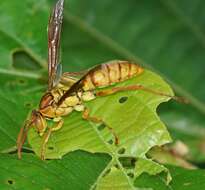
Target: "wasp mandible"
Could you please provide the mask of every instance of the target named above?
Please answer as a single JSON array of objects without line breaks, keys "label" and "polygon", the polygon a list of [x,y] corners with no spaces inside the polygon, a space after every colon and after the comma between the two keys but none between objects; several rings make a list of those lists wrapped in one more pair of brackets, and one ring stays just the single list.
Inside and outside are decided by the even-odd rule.
[{"label": "wasp mandible", "polygon": [[[48,25],[48,88],[46,92],[40,100],[39,108],[37,110],[33,110],[29,119],[21,129],[18,135],[17,142],[18,157],[21,158],[21,153],[22,147],[26,139],[28,131],[32,126],[39,134],[43,138],[43,142],[41,146],[41,159],[45,159],[45,155],[46,145],[52,132],[59,130],[63,125],[63,116],[68,116],[73,110],[82,112],[83,119],[98,123],[104,123],[101,119],[89,116],[89,110],[85,107],[84,102],[92,100],[97,97],[110,95],[120,91],[141,90],[158,95],[171,97],[172,98],[177,99],[177,97],[158,92],[140,85],[135,85],[120,87],[114,87],[110,89],[103,89],[103,88],[119,82],[124,81],[140,74],[143,72],[143,68],[136,64],[126,61],[119,61],[117,60],[108,62],[97,66],[85,72],[73,73],[69,73],[69,72],[61,74],[61,65],[59,59],[59,55],[62,20],[63,20],[63,12],[64,0],[59,0],[56,4],[51,14]],[[111,127],[107,126],[107,127],[113,135],[115,139],[115,144],[119,144],[119,139]],[[53,120],[55,124],[51,127],[48,127],[47,120]],[[82,75],[79,80],[76,75]],[[96,91],[96,88],[101,88],[100,90]]]}]

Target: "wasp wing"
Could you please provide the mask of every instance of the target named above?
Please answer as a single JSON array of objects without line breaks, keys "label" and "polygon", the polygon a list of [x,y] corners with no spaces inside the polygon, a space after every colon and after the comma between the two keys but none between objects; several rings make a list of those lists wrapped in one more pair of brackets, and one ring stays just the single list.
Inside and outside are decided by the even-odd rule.
[{"label": "wasp wing", "polygon": [[63,16],[63,10],[64,0],[59,0],[56,4],[53,10],[49,20],[48,29],[48,73],[49,77],[48,82],[48,90],[51,90],[59,81],[61,75],[61,71],[62,69],[60,63],[60,59],[59,51],[60,43],[61,31]]},{"label": "wasp wing", "polygon": [[82,70],[84,71],[74,72],[64,72],[63,75],[65,77],[69,77],[67,78],[71,77],[75,77],[79,78],[83,77],[86,73],[88,73],[89,70]]}]

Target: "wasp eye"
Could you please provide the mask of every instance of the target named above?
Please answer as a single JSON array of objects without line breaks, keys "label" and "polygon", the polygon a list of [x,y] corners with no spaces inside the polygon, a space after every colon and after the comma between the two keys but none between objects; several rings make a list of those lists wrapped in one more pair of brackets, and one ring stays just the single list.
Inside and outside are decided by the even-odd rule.
[{"label": "wasp eye", "polygon": [[53,102],[54,98],[52,94],[50,93],[46,93],[48,94],[45,94],[42,98],[40,102],[39,108],[42,109],[46,107],[51,105]]}]

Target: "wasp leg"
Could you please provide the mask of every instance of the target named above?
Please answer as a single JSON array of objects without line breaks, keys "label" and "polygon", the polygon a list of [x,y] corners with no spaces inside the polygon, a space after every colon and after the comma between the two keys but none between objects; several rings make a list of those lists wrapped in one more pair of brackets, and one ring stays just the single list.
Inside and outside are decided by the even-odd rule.
[{"label": "wasp leg", "polygon": [[50,137],[51,133],[60,129],[61,129],[61,128],[63,125],[64,122],[61,118],[61,120],[57,122],[57,124],[53,127],[49,128],[47,132],[45,134],[43,138],[41,148],[40,147],[41,152],[40,156],[42,160],[45,160],[45,156],[46,146]]},{"label": "wasp leg", "polygon": [[122,91],[129,91],[142,90],[156,95],[168,97],[173,99],[179,102],[184,103],[188,103],[187,99],[186,99],[182,97],[173,96],[162,92],[156,91],[152,89],[145,87],[142,85],[129,85],[131,86],[115,87],[111,89],[101,90],[96,92],[96,96],[105,96],[109,95]]},{"label": "wasp leg", "polygon": [[46,133],[45,133],[43,138],[42,143],[40,150],[41,152],[40,156],[42,160],[45,160],[45,152],[47,143],[51,134],[51,129],[50,127]]},{"label": "wasp leg", "polygon": [[85,109],[82,116],[83,118],[83,119],[94,122],[95,123],[101,123],[105,125],[109,130],[111,132],[115,139],[115,145],[118,145],[119,143],[119,139],[113,129],[114,128],[109,127],[102,119],[95,117],[90,116],[89,114],[89,110],[90,109],[86,108]]},{"label": "wasp leg", "polygon": [[18,158],[21,159],[22,155],[21,153],[22,147],[26,139],[28,131],[32,126],[31,124],[33,123],[30,121],[26,121],[25,125],[22,127],[21,128],[17,138],[17,148]]}]

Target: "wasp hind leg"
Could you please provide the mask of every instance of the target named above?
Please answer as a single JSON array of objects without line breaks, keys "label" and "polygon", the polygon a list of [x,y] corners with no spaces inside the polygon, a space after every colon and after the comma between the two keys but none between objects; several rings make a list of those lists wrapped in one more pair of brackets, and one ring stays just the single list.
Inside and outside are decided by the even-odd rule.
[{"label": "wasp hind leg", "polygon": [[118,145],[119,143],[119,139],[116,134],[114,130],[112,130],[114,129],[110,127],[101,119],[96,117],[90,116],[90,113],[88,108],[85,108],[84,112],[83,110],[83,116],[82,114],[83,119],[96,123],[101,123],[105,125],[112,134],[114,136],[115,140],[115,145]]},{"label": "wasp hind leg", "polygon": [[131,86],[115,87],[110,89],[102,90],[96,92],[96,96],[105,96],[117,93],[117,92],[126,91],[131,91],[140,90],[151,93],[157,95],[171,98],[181,103],[188,103],[187,99],[183,98],[184,97],[173,96],[162,92],[156,91],[152,89],[146,87],[142,85],[129,85]]},{"label": "wasp hind leg", "polygon": [[52,127],[48,129],[48,131],[44,134],[41,147],[40,150],[40,156],[42,160],[46,160],[45,159],[46,146],[49,140],[51,133],[58,130],[62,128],[64,122],[61,118],[55,125],[55,126]]}]

